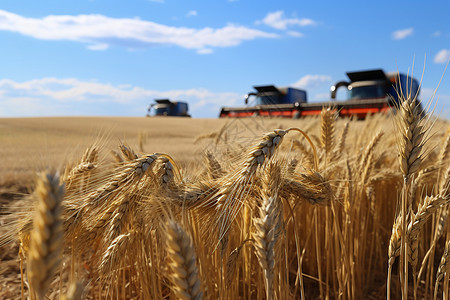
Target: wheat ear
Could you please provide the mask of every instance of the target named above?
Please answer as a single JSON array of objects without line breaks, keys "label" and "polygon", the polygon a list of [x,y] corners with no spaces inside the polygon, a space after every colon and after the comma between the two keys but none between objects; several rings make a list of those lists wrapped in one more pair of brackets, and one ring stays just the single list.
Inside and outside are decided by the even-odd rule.
[{"label": "wheat ear", "polygon": [[157,177],[160,179],[160,184],[165,187],[166,186],[173,182],[174,176],[174,167],[172,163],[169,158],[165,157],[158,157],[157,162],[159,163],[157,171],[155,172]]},{"label": "wheat ear", "polygon": [[262,204],[259,210],[259,216],[255,221],[256,230],[254,236],[254,245],[259,263],[264,272],[265,278],[266,295],[267,299],[273,299],[273,287],[274,271],[276,259],[276,254],[275,247],[278,239],[282,221],[281,218],[281,204],[278,198],[278,192],[280,185],[281,171],[279,167],[275,165],[270,165],[268,171],[263,178],[262,182],[263,188],[261,189],[262,197]]},{"label": "wheat ear", "polygon": [[127,249],[129,249],[133,241],[134,237],[134,232],[128,232],[128,233],[117,236],[111,243],[103,255],[101,262],[99,266],[100,274],[106,274],[108,277],[113,272],[118,270],[121,266],[121,262],[127,253]]},{"label": "wheat ear", "polygon": [[401,244],[402,230],[403,230],[401,213],[400,215],[399,213],[395,220],[392,228],[392,232],[389,243],[388,252],[388,265],[387,288],[387,299],[390,300],[390,291],[391,281],[392,267],[395,261],[395,258],[400,255]]},{"label": "wheat ear", "polygon": [[[408,204],[410,202],[407,198],[410,179],[412,175],[416,173],[419,169],[423,159],[423,148],[427,139],[426,136],[429,130],[426,127],[426,123],[422,115],[422,111],[420,103],[417,99],[417,95],[411,95],[411,93],[403,96],[402,92],[399,96],[400,101],[399,113],[400,117],[397,124],[400,135],[398,139],[400,167],[403,177],[403,185],[401,201],[402,228],[402,232],[406,234],[407,218],[407,212],[410,208]],[[408,257],[409,255],[407,237],[402,234],[401,239],[400,259],[402,284],[402,297],[407,299],[408,289]]]},{"label": "wheat ear", "polygon": [[222,168],[220,164],[217,160],[212,153],[208,152],[205,153],[205,158],[207,163],[208,171],[208,176],[213,180],[218,178],[222,176],[223,174]]},{"label": "wheat ear", "polygon": [[414,295],[416,295],[417,289],[417,277],[418,251],[418,243],[419,245],[418,237],[421,230],[424,224],[428,218],[432,215],[441,207],[449,202],[449,198],[447,197],[438,196],[431,197],[427,196],[422,203],[418,208],[417,212],[413,215],[411,220],[408,225],[407,229],[407,233],[405,237],[407,244],[407,258],[411,265],[413,273],[414,285]]},{"label": "wheat ear", "polygon": [[131,162],[126,163],[123,168],[120,168],[118,174],[115,175],[109,180],[100,188],[88,195],[88,200],[90,208],[92,208],[102,203],[106,202],[109,196],[114,195],[122,188],[127,186],[132,183],[138,180],[144,174],[146,174],[154,162],[157,158],[157,155],[153,154],[154,155],[146,155]]},{"label": "wheat ear", "polygon": [[28,254],[28,275],[32,296],[36,295],[37,299],[44,299],[46,291],[50,284],[53,275],[58,268],[60,263],[60,257],[62,242],[62,229],[60,216],[61,214],[61,203],[63,199],[65,190],[64,184],[60,185],[59,175],[55,174],[41,174],[38,180],[35,193],[38,199],[37,210],[34,216],[33,228],[30,239],[30,248]]},{"label": "wheat ear", "polygon": [[224,184],[224,187],[219,190],[218,195],[213,195],[213,198],[218,197],[217,201],[218,205],[217,209],[219,214],[218,220],[219,230],[219,241],[224,239],[231,223],[239,211],[243,203],[242,198],[246,192],[245,187],[253,182],[257,169],[272,158],[274,154],[287,132],[286,130],[276,129],[272,132],[268,133],[262,138],[258,144],[251,148],[247,155],[247,158],[242,168],[237,175],[237,179],[233,178]]},{"label": "wheat ear", "polygon": [[178,299],[203,299],[203,294],[201,290],[201,283],[198,275],[198,271],[195,252],[192,240],[185,230],[176,223],[170,220],[167,224],[166,228],[167,234],[167,239],[166,241],[168,257],[170,259],[169,266],[172,272],[171,274],[171,278],[173,282],[173,291]]},{"label": "wheat ear", "polygon": [[125,160],[130,161],[132,161],[138,158],[138,157],[134,150],[130,147],[123,144],[119,145],[119,147],[121,151]]},{"label": "wheat ear", "polygon": [[437,220],[437,224],[431,246],[428,250],[426,254],[425,254],[421,264],[421,267],[418,274],[418,279],[419,281],[421,277],[427,266],[426,262],[435,251],[436,246],[438,241],[441,237],[443,234],[446,227],[449,209],[448,205],[443,205],[439,213],[439,219]]},{"label": "wheat ear", "polygon": [[450,272],[450,240],[446,242],[444,252],[442,256],[440,264],[437,271],[436,278],[434,294],[434,299],[437,299],[437,294],[439,286],[440,281],[444,278],[445,274]]},{"label": "wheat ear", "polygon": [[336,148],[337,153],[336,153],[338,156],[342,154],[344,150],[348,133],[349,126],[349,122],[346,122],[343,129],[339,139],[337,149]]},{"label": "wheat ear", "polygon": [[408,258],[413,268],[413,271],[415,271],[417,265],[418,253],[418,237],[421,230],[426,220],[433,214],[441,207],[449,202],[450,199],[448,197],[436,196],[431,197],[427,196],[422,203],[418,208],[417,212],[412,219],[408,225],[407,234],[409,247],[408,254]]},{"label": "wheat ear", "polygon": [[367,146],[365,149],[363,154],[360,160],[359,173],[363,173],[364,169],[368,166],[367,165],[371,163],[371,158],[374,151],[376,147],[379,143],[384,134],[385,133],[378,131],[374,136],[371,141]]},{"label": "wheat ear", "polygon": [[320,139],[321,145],[325,152],[326,160],[327,164],[332,159],[331,154],[335,143],[334,138],[335,126],[335,122],[336,116],[330,108],[323,108],[320,115],[321,117],[321,134]]},{"label": "wheat ear", "polygon": [[84,289],[83,284],[80,282],[72,282],[69,286],[68,290],[66,294],[61,296],[61,300],[80,300],[84,299],[83,297],[83,293]]},{"label": "wheat ear", "polygon": [[400,165],[403,176],[408,177],[417,172],[423,159],[422,155],[422,150],[426,141],[427,130],[424,119],[421,115],[422,112],[420,102],[414,97],[409,96],[408,98],[402,100],[400,107],[400,120],[398,123],[401,136],[399,139],[400,159]]},{"label": "wheat ear", "polygon": [[121,155],[115,151],[113,150],[111,150],[110,153],[116,163],[123,163],[123,159]]},{"label": "wheat ear", "polygon": [[438,166],[440,169],[438,175],[438,182],[442,174],[442,173],[449,161],[450,149],[450,134],[447,134],[447,135],[444,141],[443,145],[439,154]]},{"label": "wheat ear", "polygon": [[[304,174],[300,174],[299,180],[284,178],[282,182],[280,193],[283,198],[287,198],[294,197],[298,199],[305,200],[312,204],[316,204],[327,205],[334,198],[334,194],[332,189],[327,179],[323,177],[320,173],[312,170],[308,170],[308,172]],[[297,205],[300,201],[296,202],[296,206]]]}]

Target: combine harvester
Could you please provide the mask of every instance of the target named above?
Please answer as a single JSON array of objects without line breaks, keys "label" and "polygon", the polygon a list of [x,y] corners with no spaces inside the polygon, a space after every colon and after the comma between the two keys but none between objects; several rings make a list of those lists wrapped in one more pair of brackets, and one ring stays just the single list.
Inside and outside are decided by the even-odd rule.
[{"label": "combine harvester", "polygon": [[[331,107],[337,110],[340,117],[349,117],[353,116],[359,119],[364,119],[367,114],[384,113],[395,107],[399,100],[396,90],[401,91],[405,95],[411,93],[414,97],[419,91],[419,84],[417,80],[401,73],[396,72],[386,73],[380,69],[375,70],[371,70],[346,73],[350,81],[340,81],[331,87],[331,101],[323,102],[308,103],[306,91],[290,87],[278,88],[272,85],[253,87],[258,91],[247,94],[245,98],[245,104],[248,104],[250,97],[256,97],[255,106],[250,106],[222,108],[220,113],[220,117],[242,117],[263,116],[293,118],[298,118],[309,116],[319,115],[323,107]],[[347,100],[343,101],[335,101],[337,90],[344,86],[347,90]]]},{"label": "combine harvester", "polygon": [[172,116],[191,117],[188,113],[188,104],[185,102],[175,101],[171,101],[168,99],[155,99],[156,103],[149,105],[146,117],[155,116]]}]

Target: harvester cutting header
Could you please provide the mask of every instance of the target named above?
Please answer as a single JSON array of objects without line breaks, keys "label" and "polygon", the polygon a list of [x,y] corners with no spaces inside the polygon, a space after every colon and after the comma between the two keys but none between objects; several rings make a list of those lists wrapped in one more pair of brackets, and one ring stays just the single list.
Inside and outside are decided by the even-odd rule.
[{"label": "harvester cutting header", "polygon": [[[306,91],[290,87],[280,88],[272,85],[262,86],[255,86],[256,92],[252,92],[246,95],[245,100],[246,105],[252,97],[256,98],[253,106],[222,108],[220,113],[220,117],[276,116],[278,117],[297,118],[314,115],[319,115],[323,107],[332,107],[336,108],[339,115],[344,117],[354,116],[360,119],[364,119],[366,115],[388,111],[398,103],[398,99],[397,90],[399,93],[416,95],[419,91],[419,85],[416,79],[409,77],[405,74],[396,72],[386,73],[380,69],[354,72],[346,72],[350,81],[340,81],[331,87],[331,101],[322,102],[308,103]],[[345,88],[347,91],[347,99],[344,101],[336,101],[336,93],[339,88]]]}]

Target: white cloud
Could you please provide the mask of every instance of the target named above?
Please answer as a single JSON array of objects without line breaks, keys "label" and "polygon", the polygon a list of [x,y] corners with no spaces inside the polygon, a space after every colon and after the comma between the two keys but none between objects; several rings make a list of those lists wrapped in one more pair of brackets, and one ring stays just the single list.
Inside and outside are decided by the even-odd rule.
[{"label": "white cloud", "polygon": [[317,23],[311,19],[305,18],[300,19],[296,18],[285,18],[284,13],[284,11],[278,11],[276,12],[268,13],[265,18],[261,21],[256,22],[259,23],[257,24],[262,23],[268,26],[278,29],[283,30],[287,29],[287,27],[292,26],[309,26],[314,25]]},{"label": "white cloud", "polygon": [[449,61],[450,57],[450,49],[443,49],[437,53],[434,58],[434,62],[437,63],[447,63]]},{"label": "white cloud", "polygon": [[302,33],[295,31],[288,31],[287,34],[293,37],[303,37],[304,35]]},{"label": "white cloud", "polygon": [[165,91],[151,90],[127,84],[115,85],[93,81],[83,81],[73,78],[43,78],[22,82],[18,82],[7,79],[0,79],[0,117],[36,116],[57,116],[80,115],[108,115],[108,112],[128,116],[145,115],[147,106],[156,98],[166,98],[188,102],[191,115],[195,117],[217,117],[223,104],[231,105],[242,102],[243,96],[232,92],[215,92],[204,89],[173,90]]},{"label": "white cloud", "polygon": [[188,12],[186,16],[186,17],[190,17],[197,16],[197,11],[193,10],[192,10]]},{"label": "white cloud", "polygon": [[435,103],[436,104],[436,108],[434,112],[434,115],[445,118],[450,119],[450,95],[446,94],[440,94],[439,91],[434,88],[421,88],[420,95],[421,96],[419,96],[421,100],[423,105],[432,100],[432,104],[431,107],[433,107]]},{"label": "white cloud", "polygon": [[326,93],[321,93],[315,94],[313,98],[317,101],[330,101],[331,97],[331,96],[330,92]]},{"label": "white cloud", "polygon": [[200,49],[196,52],[199,54],[210,54],[214,51],[212,49],[206,48],[202,48],[204,49]]},{"label": "white cloud", "polygon": [[245,41],[261,38],[276,38],[278,35],[242,26],[231,24],[216,29],[208,27],[199,29],[168,26],[149,21],[141,20],[137,18],[112,18],[97,14],[72,16],[68,15],[50,15],[43,18],[29,18],[5,11],[0,9],[0,30],[15,32],[41,40],[69,40],[89,44],[88,48],[94,50],[101,50],[113,45],[131,48],[149,47],[157,45],[172,45],[184,48],[197,50],[236,46]]},{"label": "white cloud", "polygon": [[87,47],[88,49],[98,51],[105,50],[109,48],[109,46],[110,45],[102,43],[104,44],[96,44],[88,46]]},{"label": "white cloud", "polygon": [[439,90],[436,90],[436,88],[421,88],[420,93],[420,98],[422,102],[426,102],[432,99],[437,102],[444,101],[450,103],[450,95],[440,95]]},{"label": "white cloud", "polygon": [[294,83],[289,86],[291,86],[306,90],[313,89],[320,87],[327,83],[328,85],[331,80],[331,76],[325,75],[313,75],[309,74],[304,76]]},{"label": "white cloud", "polygon": [[414,30],[412,27],[406,29],[394,31],[392,34],[392,38],[395,40],[400,40],[412,35]]}]

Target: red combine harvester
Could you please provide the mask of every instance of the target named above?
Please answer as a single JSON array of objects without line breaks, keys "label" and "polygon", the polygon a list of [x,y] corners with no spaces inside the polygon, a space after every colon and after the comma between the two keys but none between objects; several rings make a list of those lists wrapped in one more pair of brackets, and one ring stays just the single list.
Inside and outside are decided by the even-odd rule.
[{"label": "red combine harvester", "polygon": [[[251,106],[221,108],[220,117],[238,117],[267,116],[293,118],[298,118],[315,115],[319,115],[323,107],[332,107],[336,109],[340,116],[345,117],[355,116],[359,119],[364,119],[367,114],[383,113],[393,108],[398,101],[398,96],[396,90],[401,91],[405,94],[410,93],[415,96],[419,91],[419,84],[417,80],[401,73],[396,72],[386,73],[382,69],[371,70],[346,73],[350,81],[340,81],[331,87],[331,101],[308,103],[306,91],[290,87],[278,88],[272,85],[264,86],[255,86],[257,93],[253,92],[246,95],[244,104],[248,104],[250,97],[256,97],[255,105]],[[342,87],[347,88],[347,100],[343,101],[336,101],[336,91]]]}]

